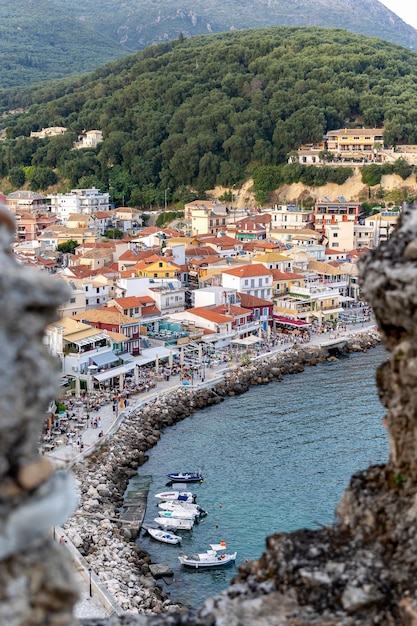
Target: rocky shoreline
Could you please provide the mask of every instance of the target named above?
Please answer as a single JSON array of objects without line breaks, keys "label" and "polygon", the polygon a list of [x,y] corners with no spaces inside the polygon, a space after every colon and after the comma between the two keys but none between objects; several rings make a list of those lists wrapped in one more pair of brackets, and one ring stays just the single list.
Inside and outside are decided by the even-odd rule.
[{"label": "rocky shoreline", "polygon": [[132,410],[125,418],[118,431],[96,453],[71,468],[78,486],[80,503],[77,512],[63,527],[68,537],[92,569],[98,574],[103,585],[126,614],[152,614],[174,612],[184,609],[164,595],[150,571],[150,557],[136,542],[138,531],[127,527],[118,520],[125,490],[130,479],[147,460],[146,452],[155,445],[166,428],[204,407],[222,402],[225,398],[244,393],[253,385],[262,385],[282,379],[285,375],[297,373],[326,359],[337,360],[337,355],[368,350],[380,343],[380,334],[375,328],[346,337],[346,342],[336,347],[327,348],[309,345],[297,345],[285,351],[265,356],[258,360],[226,372],[222,381],[201,389],[180,388],[171,393]]}]

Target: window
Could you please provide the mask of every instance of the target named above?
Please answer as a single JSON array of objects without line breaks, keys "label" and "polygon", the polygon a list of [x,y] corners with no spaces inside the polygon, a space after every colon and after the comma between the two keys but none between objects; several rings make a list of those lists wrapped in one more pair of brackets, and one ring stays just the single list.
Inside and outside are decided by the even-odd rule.
[{"label": "window", "polygon": [[76,298],[71,298],[70,301],[71,304],[74,304],[76,302]]},{"label": "window", "polygon": [[100,304],[100,298],[96,298],[96,303],[99,304]]},{"label": "window", "polygon": [[98,294],[100,290],[99,288],[96,288],[96,293]]},{"label": "window", "polygon": [[262,278],[259,278],[258,283],[259,286],[262,286]]},{"label": "window", "polygon": [[158,267],[161,268],[163,267],[163,263],[161,262],[159,262]]},{"label": "window", "polygon": [[250,281],[250,285],[252,289],[253,288],[255,287],[255,279],[252,278]]}]

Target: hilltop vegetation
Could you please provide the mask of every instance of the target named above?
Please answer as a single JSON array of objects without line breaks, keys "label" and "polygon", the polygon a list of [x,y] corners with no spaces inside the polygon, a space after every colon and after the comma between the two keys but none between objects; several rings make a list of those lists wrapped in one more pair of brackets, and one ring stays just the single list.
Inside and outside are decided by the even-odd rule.
[{"label": "hilltop vegetation", "polygon": [[[170,201],[187,200],[193,191],[200,196],[217,185],[232,187],[250,176],[267,178],[266,167],[278,168],[278,176],[294,177],[297,168],[286,165],[288,153],[304,143],[320,141],[327,130],[347,126],[384,126],[386,143],[417,143],[417,55],[395,45],[339,30],[290,28],[285,27],[182,39],[149,48],[98,70],[89,76],[16,92],[3,92],[0,102],[2,109],[28,107],[28,112],[6,118],[7,140],[0,143],[0,176],[18,179],[21,168],[32,186],[42,190],[58,182],[62,187],[91,186],[111,190],[113,198],[135,205],[161,204],[168,188]],[[94,150],[71,150],[73,140],[82,129],[101,129],[105,140]],[[49,126],[66,126],[68,134],[43,140],[29,138],[30,132]],[[347,174],[330,167],[321,169],[314,181],[342,177]]]},{"label": "hilltop vegetation", "polygon": [[116,3],[111,0],[3,0],[0,4],[0,27],[1,39],[0,62],[0,84],[4,87],[26,85],[90,71],[116,59],[154,44],[176,40],[180,35],[187,37],[247,29],[277,26],[311,26],[342,28],[355,33],[377,37],[417,51],[417,31],[403,21],[378,0],[228,0],[130,0]]}]

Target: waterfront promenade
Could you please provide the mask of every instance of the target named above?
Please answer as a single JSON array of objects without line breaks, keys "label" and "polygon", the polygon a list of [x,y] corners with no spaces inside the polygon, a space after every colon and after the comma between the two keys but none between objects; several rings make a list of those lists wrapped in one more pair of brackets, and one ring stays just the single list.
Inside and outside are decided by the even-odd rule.
[{"label": "waterfront promenade", "polygon": [[[83,450],[75,443],[55,447],[47,456],[59,467],[70,468],[72,464],[78,463],[93,452],[104,442],[110,439],[119,427],[125,416],[151,401],[184,386],[179,373],[168,380],[161,380],[157,382],[155,387],[147,392],[129,398],[129,405],[120,409],[117,414],[113,409],[113,403],[109,402],[99,407],[98,411],[94,413],[94,418],[99,417],[100,427],[94,428],[91,424],[80,433],[83,445]],[[75,609],[76,617],[81,618],[103,617],[108,614],[109,604],[105,595],[105,590],[100,588],[99,580],[93,572],[94,579],[98,583],[94,585],[92,596],[88,570],[74,558],[80,590],[80,600]],[[343,341],[353,334],[366,332],[375,326],[373,323],[350,326],[346,331],[337,333],[325,333],[311,336],[308,342],[302,342],[303,346],[327,346],[336,344]],[[186,385],[190,389],[200,389],[220,382],[225,373],[238,366],[240,362],[229,361],[219,363],[206,371],[205,381],[194,380],[192,385]],[[289,351],[294,347],[294,340],[287,343],[276,345],[270,350],[260,350],[258,354],[252,353],[252,361],[267,359],[274,354]],[[57,539],[64,533],[59,528]],[[76,549],[69,545],[72,552]]]},{"label": "waterfront promenade", "polygon": [[[115,413],[112,402],[108,402],[99,407],[89,421],[90,425],[84,428],[73,442],[57,444],[51,452],[46,452],[47,456],[59,467],[67,466],[81,461],[111,437],[123,420],[126,414],[137,409],[144,404],[184,386],[180,373],[172,376],[167,380],[158,380],[153,388],[147,392],[130,396],[128,406],[119,408]],[[376,325],[372,322],[349,325],[345,331],[336,333],[330,332],[311,336],[307,342],[303,342],[302,345],[327,346],[335,344],[356,333],[365,332]],[[207,369],[204,381],[196,378],[192,383],[187,384],[188,389],[197,389],[211,386],[223,376],[226,372],[239,366],[239,361],[218,362]],[[258,354],[254,353],[251,356],[251,361],[268,358],[274,354],[287,351],[293,347],[294,341],[276,345],[267,350],[262,348]],[[99,427],[94,427],[94,422],[98,418]],[[83,443],[81,448],[78,442]]]}]

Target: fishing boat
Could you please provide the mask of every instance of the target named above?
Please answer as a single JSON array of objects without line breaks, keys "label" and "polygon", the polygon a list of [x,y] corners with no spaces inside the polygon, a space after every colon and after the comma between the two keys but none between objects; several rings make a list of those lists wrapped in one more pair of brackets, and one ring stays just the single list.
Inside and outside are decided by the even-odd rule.
[{"label": "fishing boat", "polygon": [[196,495],[191,492],[187,491],[171,491],[167,492],[163,492],[155,494],[155,497],[161,500],[166,501],[174,501],[195,503],[196,499]]},{"label": "fishing boat", "polygon": [[188,555],[188,556],[181,552],[179,553],[178,558],[182,565],[197,569],[201,568],[220,567],[228,565],[235,562],[237,554],[237,552],[231,553],[224,553],[226,546],[226,542],[222,542],[218,544],[210,544],[210,549],[203,553]]},{"label": "fishing boat", "polygon": [[197,482],[203,482],[203,476],[199,470],[192,472],[183,472],[173,473],[167,474],[167,476],[171,482],[182,482],[186,483]]},{"label": "fishing boat", "polygon": [[185,510],[190,512],[194,512],[196,516],[202,517],[208,513],[200,506],[196,504],[187,502],[175,501],[167,501],[158,503],[158,508],[167,511]]},{"label": "fishing boat", "polygon": [[164,543],[173,544],[177,544],[182,541],[182,537],[179,536],[165,530],[159,528],[147,527],[147,531],[154,539]]},{"label": "fishing boat", "polygon": [[181,519],[172,517],[171,518],[163,517],[158,517],[154,519],[154,520],[157,525],[162,528],[166,530],[174,530],[172,531],[181,530],[191,530],[194,524],[194,520]]}]

